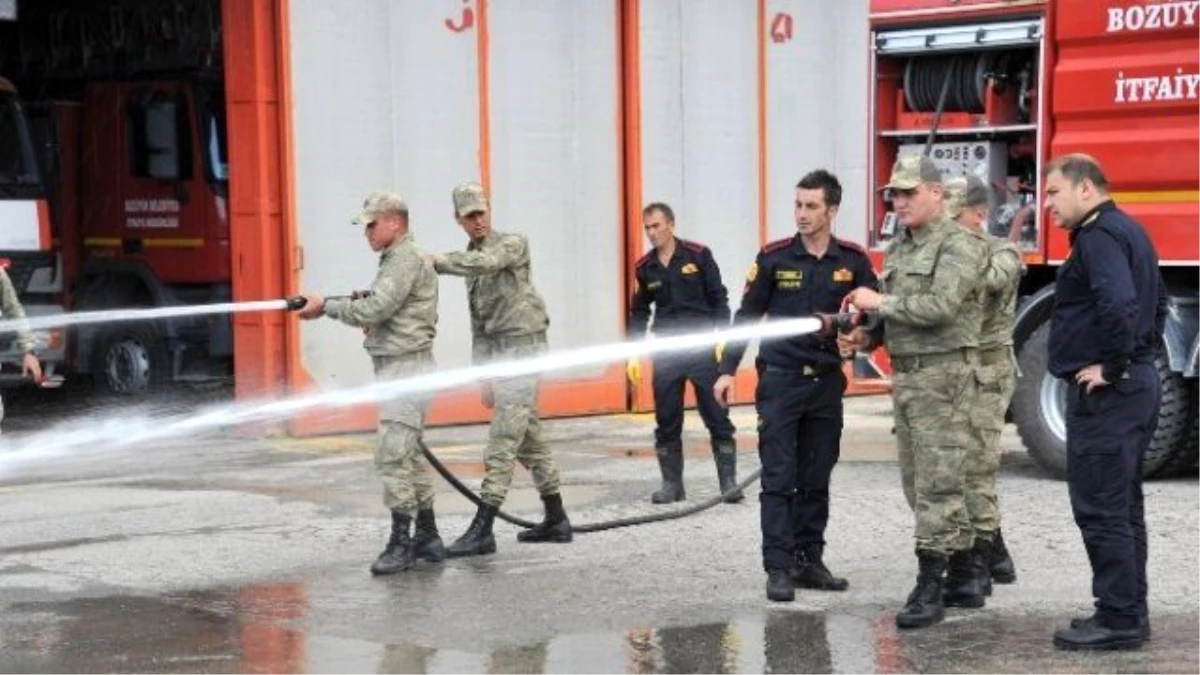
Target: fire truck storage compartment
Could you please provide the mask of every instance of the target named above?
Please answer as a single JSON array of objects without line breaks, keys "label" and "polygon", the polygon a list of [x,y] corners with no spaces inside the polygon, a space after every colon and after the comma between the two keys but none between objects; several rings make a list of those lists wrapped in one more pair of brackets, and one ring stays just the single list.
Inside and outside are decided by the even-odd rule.
[{"label": "fire truck storage compartment", "polygon": [[[874,89],[872,100],[875,133],[872,142],[875,189],[885,184],[893,162],[900,156],[924,153],[936,120],[935,140],[927,150],[945,179],[973,173],[991,187],[990,233],[999,236],[1013,236],[1028,250],[1039,244],[1036,212],[1038,123],[1042,117],[1041,100],[1043,23],[1039,18],[954,25],[878,30],[872,34]],[[876,191],[870,206],[871,244],[879,248],[896,233],[896,222],[886,194]]]}]

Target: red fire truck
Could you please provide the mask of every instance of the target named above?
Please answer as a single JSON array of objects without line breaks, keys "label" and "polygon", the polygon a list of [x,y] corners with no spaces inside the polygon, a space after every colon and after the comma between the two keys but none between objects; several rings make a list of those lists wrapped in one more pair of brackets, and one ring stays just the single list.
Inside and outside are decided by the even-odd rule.
[{"label": "red fire truck", "polygon": [[1017,240],[1027,262],[1014,334],[1021,375],[1009,412],[1027,449],[1038,463],[1057,476],[1065,472],[1065,386],[1046,372],[1046,354],[1055,270],[1068,254],[1067,236],[1053,225],[1039,202],[1041,169],[1051,156],[1082,151],[1099,159],[1111,179],[1115,201],[1146,227],[1160,254],[1163,275],[1171,290],[1170,313],[1159,365],[1164,397],[1157,432],[1143,467],[1147,475],[1171,473],[1194,466],[1197,454],[1197,343],[1200,176],[1200,3],[1138,0],[870,0],[870,96],[869,243],[879,257],[896,230],[895,219],[878,187],[884,184],[897,155],[928,152],[946,177],[972,172],[992,187],[991,234]]},{"label": "red fire truck", "polygon": [[[0,80],[0,262],[6,266],[29,314],[227,302],[231,300],[231,267],[225,125],[220,32],[213,27],[220,10],[216,0],[197,0],[184,5],[146,3],[81,7],[69,15],[42,5],[23,5],[21,23],[2,24],[0,56],[12,81]],[[232,328],[229,316],[122,324],[96,324],[40,334],[39,352],[50,370],[89,375],[106,391],[124,394],[145,394],[168,380],[226,378],[232,371]],[[0,383],[12,384],[20,378],[10,336],[0,342],[0,361],[6,364]],[[62,21],[67,20],[79,41],[64,38]]]}]

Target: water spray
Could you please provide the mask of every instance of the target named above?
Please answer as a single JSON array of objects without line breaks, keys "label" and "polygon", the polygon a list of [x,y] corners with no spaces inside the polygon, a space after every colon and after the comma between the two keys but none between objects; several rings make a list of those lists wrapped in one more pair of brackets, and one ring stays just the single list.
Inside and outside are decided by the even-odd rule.
[{"label": "water spray", "polygon": [[[845,332],[864,324],[863,315],[847,313],[761,322],[720,330],[601,345],[550,353],[539,357],[431,373],[399,380],[381,381],[351,389],[333,390],[276,400],[211,406],[188,414],[95,420],[63,425],[18,439],[0,438],[0,478],[6,474],[6,467],[31,460],[108,447],[127,447],[151,441],[191,435],[206,430],[287,418],[309,410],[339,408],[384,401],[411,394],[441,391],[486,380],[525,376],[662,354],[691,351],[721,343],[777,338],[816,333]],[[682,517],[722,503],[726,494],[712,499],[683,509],[574,527],[577,532],[590,532]],[[300,310],[307,304],[302,295],[281,300],[195,307],[194,315],[218,313],[215,308],[236,306],[239,311]],[[477,503],[479,498],[449,472],[422,442],[421,449],[436,470],[467,498]],[[527,528],[535,524],[501,512],[500,518]],[[737,486],[743,491],[758,478],[760,471],[756,471]],[[117,310],[136,313],[137,318],[145,318],[152,310]],[[364,297],[367,293],[357,292],[349,297]]]},{"label": "water spray", "polygon": [[0,319],[0,333],[21,330],[46,330],[71,326],[104,323],[131,322],[209,315],[288,310],[288,299],[271,300],[146,308],[115,309],[36,316],[19,319]]}]

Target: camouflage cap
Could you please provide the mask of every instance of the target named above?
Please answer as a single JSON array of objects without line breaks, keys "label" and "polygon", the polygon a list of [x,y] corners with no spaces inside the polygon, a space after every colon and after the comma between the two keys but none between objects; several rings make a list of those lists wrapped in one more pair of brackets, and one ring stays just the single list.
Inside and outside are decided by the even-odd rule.
[{"label": "camouflage cap", "polygon": [[906,155],[897,159],[893,167],[891,178],[883,189],[906,190],[913,190],[923,183],[942,183],[942,177],[932,159],[924,155]]},{"label": "camouflage cap", "polygon": [[404,199],[396,193],[387,191],[374,191],[365,199],[359,212],[351,222],[357,226],[365,226],[377,220],[380,216],[390,213],[408,213],[408,207]]},{"label": "camouflage cap", "polygon": [[990,201],[987,186],[980,178],[972,174],[954,178],[946,182],[946,191],[947,195],[946,204],[947,210],[952,217],[957,217],[963,209],[977,206],[988,205]]},{"label": "camouflage cap", "polygon": [[460,217],[464,217],[472,213],[489,211],[488,197],[482,185],[472,182],[457,185],[453,190],[452,197],[456,214]]}]

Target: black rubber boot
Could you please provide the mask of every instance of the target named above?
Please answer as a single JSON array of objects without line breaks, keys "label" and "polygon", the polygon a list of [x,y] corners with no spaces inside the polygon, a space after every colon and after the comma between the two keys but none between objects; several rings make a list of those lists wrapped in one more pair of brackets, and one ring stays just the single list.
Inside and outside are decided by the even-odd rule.
[{"label": "black rubber boot", "polygon": [[561,493],[540,496],[544,505],[545,513],[543,521],[532,528],[519,532],[517,536],[518,541],[528,543],[570,543],[573,539],[573,534],[571,526],[563,507]]},{"label": "black rubber boot", "polygon": [[766,584],[766,595],[769,600],[777,602],[789,602],[794,601],[795,595],[789,571],[788,570],[772,569],[767,572],[768,576]]},{"label": "black rubber boot", "polygon": [[795,557],[795,564],[791,573],[793,584],[798,587],[810,589],[832,591],[845,591],[849,585],[847,579],[834,576],[822,562],[823,548],[818,545],[806,547],[798,551]]},{"label": "black rubber boot", "polygon": [[492,531],[492,527],[498,508],[485,503],[478,508],[477,512],[465,533],[452,544],[446,551],[448,557],[452,558],[465,556],[491,554],[496,552],[496,546]]},{"label": "black rubber boot", "polygon": [[905,607],[896,615],[896,623],[899,628],[905,629],[925,627],[944,620],[944,606],[943,599],[944,581],[947,565],[946,558],[936,553],[922,551],[918,551],[919,569],[916,585],[908,597]]},{"label": "black rubber boot", "polygon": [[372,565],[370,570],[373,575],[386,575],[398,573],[409,569],[413,563],[412,541],[409,532],[411,521],[410,517],[397,510],[391,510],[392,522],[391,535],[384,550]]},{"label": "black rubber boot", "polygon": [[725,496],[725,503],[734,503],[741,502],[744,498],[742,491],[738,488],[736,475],[737,453],[736,445],[731,442],[724,441],[714,443],[713,451],[721,494]]},{"label": "black rubber boot", "polygon": [[446,556],[445,548],[436,525],[435,515],[432,507],[425,509],[419,510],[416,517],[413,541],[413,557],[418,560],[434,563],[442,562]]},{"label": "black rubber boot", "polygon": [[943,599],[946,607],[981,608],[986,602],[981,581],[984,571],[982,566],[977,566],[977,560],[973,548],[954,552],[949,558],[945,582]]},{"label": "black rubber boot", "polygon": [[684,500],[686,496],[683,484],[683,456],[681,443],[674,443],[656,448],[662,478],[662,485],[660,489],[652,494],[651,501],[655,504],[665,504]]},{"label": "black rubber boot", "polygon": [[991,580],[997,584],[1010,584],[1015,582],[1016,578],[1015,566],[1003,539],[1001,530],[998,529],[993,540],[987,563],[990,571]]}]

